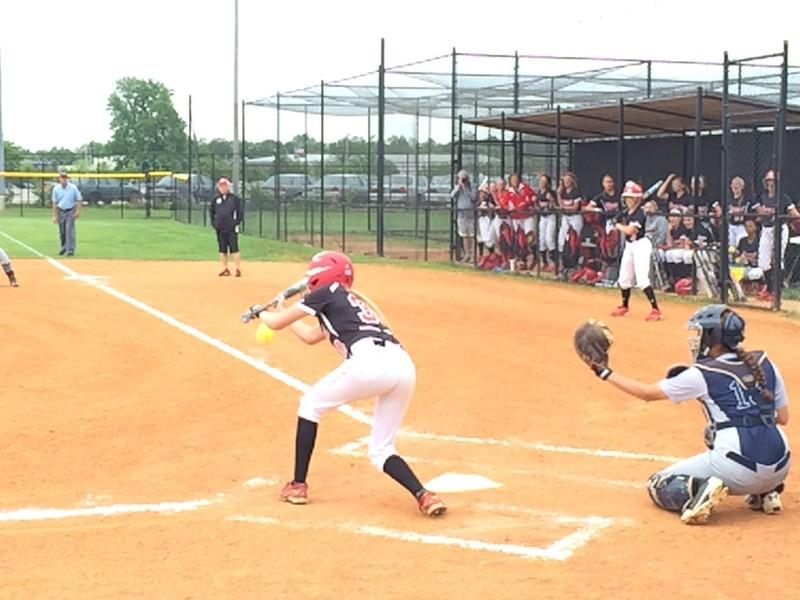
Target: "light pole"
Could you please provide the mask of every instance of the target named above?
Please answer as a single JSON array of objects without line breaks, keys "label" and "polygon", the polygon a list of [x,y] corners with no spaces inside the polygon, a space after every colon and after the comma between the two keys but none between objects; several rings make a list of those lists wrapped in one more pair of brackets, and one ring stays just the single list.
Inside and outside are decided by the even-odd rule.
[{"label": "light pole", "polygon": [[[2,124],[2,81],[1,64],[0,67],[0,172],[5,170],[4,142]],[[5,186],[5,178],[0,175],[0,196],[4,196],[6,191]]]},{"label": "light pole", "polygon": [[240,165],[239,132],[239,105],[238,78],[239,63],[238,59],[239,39],[239,0],[234,0],[234,72],[233,91],[234,95],[233,100],[234,127],[233,132],[233,149],[232,182],[235,193],[242,193],[239,189]]}]

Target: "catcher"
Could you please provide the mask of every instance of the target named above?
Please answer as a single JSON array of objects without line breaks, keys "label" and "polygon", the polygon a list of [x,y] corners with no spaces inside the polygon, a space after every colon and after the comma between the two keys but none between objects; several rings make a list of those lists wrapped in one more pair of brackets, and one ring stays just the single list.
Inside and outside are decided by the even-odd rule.
[{"label": "catcher", "polygon": [[677,403],[696,398],[700,401],[708,422],[705,431],[707,451],[677,463],[651,476],[648,483],[648,492],[653,502],[661,508],[679,513],[683,522],[689,524],[705,523],[713,510],[728,494],[745,495],[745,503],[750,509],[768,514],[778,514],[782,508],[780,496],[790,465],[789,443],[780,426],[788,422],[788,402],[783,380],[777,367],[762,351],[744,351],[743,346],[745,323],[742,317],[725,305],[709,305],[698,310],[689,320],[688,327],[693,335],[689,338],[693,361],[691,366],[678,365],[670,368],[665,379],[653,384],[646,384],[612,371],[608,364],[608,351],[613,338],[608,328],[600,322],[590,320],[577,330],[574,339],[576,350],[596,375],[624,392],[647,401],[669,399]]}]

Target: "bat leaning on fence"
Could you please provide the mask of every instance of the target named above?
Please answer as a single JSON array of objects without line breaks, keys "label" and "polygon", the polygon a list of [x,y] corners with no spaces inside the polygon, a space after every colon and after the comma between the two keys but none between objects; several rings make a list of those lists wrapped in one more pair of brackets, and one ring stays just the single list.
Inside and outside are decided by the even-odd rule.
[{"label": "bat leaning on fence", "polygon": [[265,304],[258,304],[250,306],[245,313],[242,314],[241,319],[243,323],[247,323],[252,320],[257,318],[260,313],[276,306],[282,301],[302,293],[306,289],[308,282],[308,278],[304,278],[297,281],[278,294]]}]

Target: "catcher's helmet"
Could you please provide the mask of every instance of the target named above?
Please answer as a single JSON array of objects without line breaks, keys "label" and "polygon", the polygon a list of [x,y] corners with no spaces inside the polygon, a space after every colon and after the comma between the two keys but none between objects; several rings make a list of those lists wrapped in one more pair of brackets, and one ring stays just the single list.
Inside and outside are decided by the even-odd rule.
[{"label": "catcher's helmet", "polygon": [[692,350],[696,358],[706,356],[710,348],[720,344],[731,350],[735,349],[744,339],[745,322],[741,316],[725,305],[721,304],[705,306],[697,310],[687,324],[688,328],[696,332],[695,342]]},{"label": "catcher's helmet", "polygon": [[347,256],[339,252],[333,251],[325,251],[317,253],[311,260],[306,275],[308,278],[307,290],[312,291],[318,288],[336,283],[340,284],[347,288],[351,287],[354,279],[352,262]]}]

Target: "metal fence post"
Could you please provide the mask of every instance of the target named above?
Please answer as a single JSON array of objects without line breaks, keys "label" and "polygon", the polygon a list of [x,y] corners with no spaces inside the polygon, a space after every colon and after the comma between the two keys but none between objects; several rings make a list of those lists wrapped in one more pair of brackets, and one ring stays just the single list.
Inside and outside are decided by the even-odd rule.
[{"label": "metal fence post", "polygon": [[[451,109],[450,113],[451,125],[450,154],[450,183],[451,189],[455,184],[455,154],[456,118],[457,78],[457,54],[454,46],[452,50],[451,75]],[[455,198],[450,197],[450,226],[449,237],[450,241],[449,260],[452,262],[455,256],[456,236],[456,225]]]},{"label": "metal fence post", "polygon": [[500,177],[504,179],[506,175],[505,162],[505,126],[506,128],[505,119],[505,112],[501,112],[501,141],[500,145],[501,149],[500,162]]},{"label": "metal fence post", "polygon": [[[703,117],[703,88],[699,85],[696,91],[695,122],[695,135],[693,147],[693,170],[694,184],[692,187],[692,193],[697,199],[699,188],[699,180],[701,165],[701,154],[702,150],[701,143],[701,137]],[[725,181],[721,185],[726,186]]]},{"label": "metal fence post", "polygon": [[[519,94],[520,90],[519,79],[519,56],[517,51],[514,52],[514,71],[513,94],[513,114],[517,115],[519,111]],[[521,177],[522,169],[519,162],[519,144],[520,134],[515,131],[513,141],[514,149],[513,158],[514,169]]]},{"label": "metal fence post", "polygon": [[240,159],[241,161],[240,174],[242,181],[241,192],[240,196],[242,203],[242,232],[246,231],[246,217],[247,213],[246,204],[246,172],[246,148],[245,111],[246,103],[242,100],[241,113],[241,142],[240,140],[241,155]]},{"label": "metal fence post", "polygon": [[192,221],[191,217],[192,209],[191,203],[192,203],[191,193],[192,191],[191,187],[192,171],[192,96],[189,94],[188,132],[188,171],[187,190],[188,198],[187,202],[188,222],[190,225]]},{"label": "metal fence post", "polygon": [[463,167],[463,116],[459,113],[458,120],[458,134],[457,169],[460,171]]},{"label": "metal fence post", "polygon": [[[309,227],[308,218],[308,180],[309,176],[308,169],[308,108],[307,105],[304,109],[304,139],[303,143],[304,163],[303,205],[304,211],[304,232],[308,232]],[[312,235],[311,242],[313,246],[313,237]]]},{"label": "metal fence post", "polygon": [[377,192],[377,231],[376,248],[378,256],[384,256],[384,192],[383,187],[385,171],[385,61],[385,40],[381,37],[380,50],[380,59],[378,83],[378,130],[377,183],[378,187]]},{"label": "metal fence post", "polygon": [[624,186],[625,178],[625,131],[624,108],[624,98],[619,98],[618,135],[618,162],[617,166],[618,180],[618,186]]},{"label": "metal fence post", "polygon": [[729,209],[729,183],[730,137],[729,75],[729,59],[728,52],[724,51],[723,63],[722,115],[721,166],[721,203],[722,217],[721,221],[722,247],[720,251],[720,302],[724,304],[728,301],[727,291],[729,282],[728,237]]},{"label": "metal fence post", "polygon": [[368,107],[367,112],[368,121],[367,126],[367,142],[366,146],[367,156],[367,207],[367,231],[372,232],[372,224],[371,220],[372,215],[371,206],[372,202],[371,197],[371,190],[372,186],[371,182],[372,172],[372,160],[371,137],[371,107]]},{"label": "metal fence post", "polygon": [[324,101],[325,95],[325,86],[324,81],[321,81],[320,90],[320,180],[320,247],[324,247],[324,234],[325,230],[324,215],[324,210],[325,188],[324,184],[325,172],[325,146],[324,127],[325,105]]},{"label": "metal fence post", "polygon": [[420,170],[420,144],[419,135],[420,129],[419,127],[420,119],[419,100],[417,100],[415,119],[415,155],[414,178],[414,238],[418,239],[419,219],[419,198],[420,192],[419,188]]},{"label": "metal fence post", "polygon": [[784,277],[783,252],[783,223],[786,222],[785,217],[786,205],[784,195],[783,175],[785,168],[785,141],[786,115],[788,99],[788,42],[784,40],[781,70],[781,78],[780,97],[778,117],[776,163],[775,161],[777,206],[776,210],[773,264],[773,283],[774,289],[773,310],[781,309]]},{"label": "metal fence post", "polygon": [[431,193],[432,163],[431,159],[432,147],[432,112],[429,108],[428,126],[427,155],[427,171],[429,184],[426,196],[426,201],[424,211],[425,218],[424,223],[424,259],[427,263],[428,257],[428,244],[430,225],[429,215],[431,200]]},{"label": "metal fence post", "polygon": [[556,156],[555,181],[558,182],[561,175],[561,108],[559,104],[556,109]]},{"label": "metal fence post", "polygon": [[276,94],[276,137],[275,148],[274,173],[275,182],[274,185],[274,195],[276,219],[276,239],[281,241],[281,203],[280,194],[281,190],[280,179],[281,161],[280,150],[280,93]]}]

